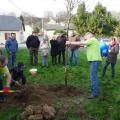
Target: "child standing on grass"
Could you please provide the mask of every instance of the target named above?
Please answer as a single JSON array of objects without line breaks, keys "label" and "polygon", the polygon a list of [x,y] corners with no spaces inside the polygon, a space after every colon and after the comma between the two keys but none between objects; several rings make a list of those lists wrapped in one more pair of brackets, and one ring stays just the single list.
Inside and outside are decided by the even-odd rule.
[{"label": "child standing on grass", "polygon": [[103,69],[102,76],[103,78],[105,75],[106,71],[109,64],[111,64],[111,78],[114,78],[115,76],[115,65],[117,60],[117,56],[119,52],[119,45],[118,41],[116,37],[112,37],[109,42],[109,46],[108,55],[106,59],[106,62]]},{"label": "child standing on grass", "polygon": [[42,66],[47,66],[48,68],[48,56],[49,46],[47,40],[44,38],[40,45],[42,58]]}]

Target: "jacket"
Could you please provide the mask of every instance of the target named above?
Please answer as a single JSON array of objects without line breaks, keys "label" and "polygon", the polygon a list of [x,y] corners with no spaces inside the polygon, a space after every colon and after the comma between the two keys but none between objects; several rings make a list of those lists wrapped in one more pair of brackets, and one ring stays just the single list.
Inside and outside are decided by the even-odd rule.
[{"label": "jacket", "polygon": [[51,48],[51,56],[57,56],[59,51],[58,44],[57,40],[52,40],[54,39],[50,40]]},{"label": "jacket", "polygon": [[48,52],[49,46],[47,42],[46,43],[42,42],[40,45],[40,49],[41,49],[42,56],[47,56],[48,54]]},{"label": "jacket", "polygon": [[109,50],[109,51],[106,61],[112,63],[114,63],[115,64],[117,60],[117,56],[119,52],[119,44],[115,44],[115,45],[110,47]]},{"label": "jacket", "polygon": [[31,35],[29,36],[28,37],[26,41],[26,45],[28,49],[31,48],[37,48],[38,50],[40,43],[40,42],[37,36]]},{"label": "jacket", "polygon": [[10,38],[6,41],[5,46],[5,47],[8,53],[16,53],[18,49],[18,45],[17,40]]},{"label": "jacket", "polygon": [[[79,36],[73,35],[75,36],[70,36],[69,39],[70,42],[75,42],[80,41],[78,37]],[[80,47],[77,45],[70,45],[70,48],[73,49],[78,49]]]},{"label": "jacket", "polygon": [[65,50],[67,38],[63,35],[61,35],[61,36],[57,38],[59,49],[59,51]]}]

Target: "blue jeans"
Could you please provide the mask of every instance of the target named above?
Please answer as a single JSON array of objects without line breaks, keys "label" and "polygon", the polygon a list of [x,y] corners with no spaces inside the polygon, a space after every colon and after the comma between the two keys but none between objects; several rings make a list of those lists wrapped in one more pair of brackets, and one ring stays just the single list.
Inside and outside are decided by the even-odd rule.
[{"label": "blue jeans", "polygon": [[71,49],[70,52],[70,66],[72,66],[73,57],[73,55],[75,59],[75,63],[76,67],[78,64],[78,49]]},{"label": "blue jeans", "polygon": [[16,58],[16,53],[11,53],[13,54],[8,54],[8,68],[11,69],[15,66],[14,65]]},{"label": "blue jeans", "polygon": [[92,96],[98,96],[99,92],[98,81],[98,70],[100,63],[100,61],[91,61],[90,64],[90,72],[91,86]]},{"label": "blue jeans", "polygon": [[42,56],[42,66],[48,66],[48,56]]},{"label": "blue jeans", "polygon": [[115,63],[106,62],[103,69],[102,76],[103,78],[105,76],[108,65],[111,64],[111,77],[114,77],[115,75]]}]

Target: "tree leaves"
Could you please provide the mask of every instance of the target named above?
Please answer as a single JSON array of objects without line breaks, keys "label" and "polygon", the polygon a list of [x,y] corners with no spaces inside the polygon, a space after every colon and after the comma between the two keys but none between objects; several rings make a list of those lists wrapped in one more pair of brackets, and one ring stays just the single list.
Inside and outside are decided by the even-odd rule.
[{"label": "tree leaves", "polygon": [[81,3],[83,4],[80,4],[77,10],[77,13],[75,17],[74,15],[73,22],[76,28],[76,31],[81,35],[85,34],[87,31],[91,31],[93,34],[98,35],[108,35],[106,36],[112,35],[114,34],[115,28],[117,24],[117,20],[116,19],[112,17],[111,13],[107,11],[106,7],[102,6],[102,4],[98,3],[95,7],[92,13],[87,12],[85,7],[85,3]]}]

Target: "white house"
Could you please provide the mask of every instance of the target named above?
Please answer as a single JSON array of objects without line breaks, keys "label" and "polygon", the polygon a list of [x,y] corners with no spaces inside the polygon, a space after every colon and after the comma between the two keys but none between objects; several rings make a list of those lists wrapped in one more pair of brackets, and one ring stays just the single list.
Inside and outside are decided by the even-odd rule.
[{"label": "white house", "polygon": [[23,42],[24,40],[24,34],[22,22],[17,18],[14,16],[10,16],[0,15],[0,44],[3,43],[3,45],[9,36],[10,38],[11,33],[14,33],[16,35],[16,39],[18,42],[19,43]]},{"label": "white house", "polygon": [[[60,30],[58,29],[62,30],[66,30],[67,28],[67,26],[66,25],[61,23],[57,23],[53,20],[51,20],[51,21],[44,25],[44,33],[50,37],[53,36],[55,30]],[[70,24],[69,28],[69,32],[76,30],[75,29],[75,28],[73,24]]]}]

